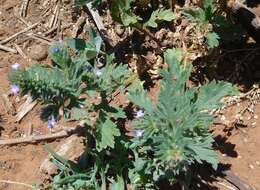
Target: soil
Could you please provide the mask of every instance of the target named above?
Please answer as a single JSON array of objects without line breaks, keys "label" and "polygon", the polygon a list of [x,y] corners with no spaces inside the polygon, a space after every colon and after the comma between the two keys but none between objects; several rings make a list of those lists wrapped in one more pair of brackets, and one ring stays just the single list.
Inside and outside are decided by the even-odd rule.
[{"label": "soil", "polygon": [[[253,106],[250,106],[241,116],[238,121],[237,114],[252,104],[252,98],[246,98],[242,101],[222,110],[218,113],[218,117],[221,124],[217,124],[212,128],[216,141],[216,147],[219,151],[220,160],[223,165],[229,166],[232,171],[241,178],[256,189],[260,189],[260,154],[259,150],[260,144],[260,102],[259,94],[256,94]],[[22,67],[26,67],[34,63],[29,57],[23,58],[20,54],[16,54],[0,51],[0,92],[2,93],[0,99],[0,139],[5,139],[23,137],[27,135],[30,125],[33,125],[33,134],[47,134],[52,132],[47,127],[47,123],[41,119],[42,108],[39,104],[22,119],[19,123],[15,122],[15,113],[19,106],[24,102],[23,98],[16,96],[7,96],[13,108],[9,108],[2,103],[7,100],[2,98],[4,94],[9,94],[10,90],[10,84],[8,80],[8,75],[12,64],[19,63]],[[31,189],[18,184],[3,183],[1,180],[6,180],[28,184],[41,183],[43,175],[39,171],[39,167],[48,154],[43,145],[47,142],[33,144],[26,144],[11,146],[5,146],[0,149],[0,190],[22,190]],[[4,39],[13,34],[25,28],[26,24],[13,15],[18,12],[21,5],[21,0],[0,0],[0,40]],[[30,2],[27,15],[25,19],[29,23],[36,23],[44,10],[41,1],[34,0]],[[28,57],[30,48],[36,45],[46,45],[34,39],[29,38],[24,35],[20,35],[15,41],[22,49]],[[225,185],[231,185],[220,177],[216,182],[204,181],[208,185],[205,189],[218,189],[223,190],[228,189]],[[66,12],[66,6],[64,16],[69,21],[73,22],[73,14]],[[55,147],[64,139],[48,142],[50,146]],[[37,33],[43,30],[40,26],[32,30]],[[66,30],[64,35],[71,35],[72,31]],[[48,36],[57,40],[61,36]],[[203,189],[199,184],[193,189]],[[49,63],[49,57],[41,63]],[[257,56],[252,62],[257,61]],[[231,54],[234,57],[238,54]]]}]

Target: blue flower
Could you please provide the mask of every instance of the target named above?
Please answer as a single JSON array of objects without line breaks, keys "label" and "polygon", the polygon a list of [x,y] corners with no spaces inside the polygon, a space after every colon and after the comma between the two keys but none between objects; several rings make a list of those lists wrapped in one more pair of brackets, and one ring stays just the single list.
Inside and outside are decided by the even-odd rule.
[{"label": "blue flower", "polygon": [[135,137],[141,138],[139,137],[143,137],[144,133],[144,130],[135,130],[135,135],[134,133]]},{"label": "blue flower", "polygon": [[18,70],[20,66],[20,64],[16,63],[15,62],[12,66],[11,64],[11,68],[14,70]]},{"label": "blue flower", "polygon": [[143,110],[140,110],[136,112],[135,117],[135,118],[139,119],[144,117],[145,113]]},{"label": "blue flower", "polygon": [[102,71],[100,69],[96,69],[94,72],[97,77],[100,77],[102,75]]},{"label": "blue flower", "polygon": [[48,128],[52,129],[57,123],[57,121],[54,117],[53,114],[48,121]]},{"label": "blue flower", "polygon": [[53,47],[53,52],[56,53],[57,53],[61,50],[60,49],[59,47],[55,47],[54,49]]},{"label": "blue flower", "polygon": [[16,94],[19,93],[20,89],[20,87],[18,85],[14,84],[12,84],[11,87],[11,92],[12,94]]}]

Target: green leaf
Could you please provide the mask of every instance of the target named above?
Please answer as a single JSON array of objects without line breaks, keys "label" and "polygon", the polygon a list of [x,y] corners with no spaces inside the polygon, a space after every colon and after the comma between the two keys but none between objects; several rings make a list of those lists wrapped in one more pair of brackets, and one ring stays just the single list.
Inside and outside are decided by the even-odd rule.
[{"label": "green leaf", "polygon": [[218,108],[222,105],[220,102],[221,99],[226,96],[231,95],[236,95],[238,91],[237,90],[237,89],[232,86],[232,84],[221,81],[223,82],[221,82],[215,83],[217,82],[213,81],[199,88],[198,97],[196,103],[196,107],[200,110],[202,110],[209,109],[209,110]]},{"label": "green leaf", "polygon": [[71,111],[71,119],[74,120],[79,120],[88,119],[89,117],[89,115],[87,111],[81,108],[73,108]]},{"label": "green leaf", "polygon": [[111,190],[124,190],[125,189],[124,186],[125,188],[124,180],[122,176],[117,176],[117,180],[115,182],[114,180],[111,186]]},{"label": "green leaf", "polygon": [[211,138],[213,137],[203,137],[203,142],[200,142],[190,143],[187,145],[190,150],[193,151],[194,151],[194,155],[192,155],[198,163],[202,164],[203,162],[201,161],[204,161],[212,165],[212,166],[216,171],[219,162],[217,154],[211,147],[212,147],[212,142],[215,141]]},{"label": "green leaf", "polygon": [[172,10],[168,9],[167,10],[161,9],[157,9],[157,10],[153,12],[149,20],[145,23],[144,22],[144,26],[146,26],[156,28],[158,26],[157,23],[163,21],[171,21],[176,18],[175,17],[174,12],[173,14]]},{"label": "green leaf", "polygon": [[129,14],[125,12],[122,12],[121,15],[121,20],[123,25],[126,26],[134,25],[134,24],[138,23],[139,19],[140,20],[142,19],[138,16],[133,14]]},{"label": "green leaf", "polygon": [[85,40],[77,38],[70,38],[66,40],[67,45],[71,48],[79,51],[82,50],[84,50],[86,48],[86,44]]},{"label": "green leaf", "polygon": [[71,62],[71,60],[68,49],[65,47],[63,43],[56,42],[52,44],[49,49],[49,53],[54,62],[62,68],[65,68],[70,66]]},{"label": "green leaf", "polygon": [[206,37],[206,41],[208,48],[212,48],[220,46],[219,45],[219,41],[220,37],[214,32],[210,32],[212,33],[208,33]]},{"label": "green leaf", "polygon": [[[108,118],[102,118],[100,119],[97,125],[98,134],[97,143],[97,150],[100,151],[109,147],[114,148],[115,141],[115,137],[118,136],[120,136],[120,132],[115,123],[113,122]],[[101,117],[103,117],[102,115]]]}]

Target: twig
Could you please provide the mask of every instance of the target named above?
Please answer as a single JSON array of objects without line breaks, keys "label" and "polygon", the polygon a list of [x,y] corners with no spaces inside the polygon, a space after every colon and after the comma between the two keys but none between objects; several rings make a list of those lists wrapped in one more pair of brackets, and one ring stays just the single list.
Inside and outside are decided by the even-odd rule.
[{"label": "twig", "polygon": [[2,50],[13,53],[17,53],[18,52],[14,49],[0,44],[0,50]]},{"label": "twig", "polygon": [[25,102],[20,106],[18,110],[20,111],[16,114],[16,122],[20,122],[24,117],[26,115],[36,106],[38,102],[37,101],[33,101],[32,97],[30,96],[28,96]]},{"label": "twig", "polygon": [[74,28],[72,32],[72,36],[75,37],[77,37],[79,30],[83,27],[86,22],[86,17],[82,16],[77,20],[77,21]]},{"label": "twig", "polygon": [[21,7],[20,15],[21,17],[25,17],[27,15],[27,11],[29,3],[30,0],[24,0]]},{"label": "twig", "polygon": [[34,136],[32,135],[27,137],[21,138],[10,139],[4,140],[0,140],[0,146],[3,145],[12,145],[24,143],[33,143],[41,141],[51,140],[54,139],[67,137],[73,134],[77,133],[77,127],[74,128],[66,129],[62,131],[56,133],[44,135]]},{"label": "twig", "polygon": [[21,48],[20,49],[19,45],[15,44],[14,45],[18,53],[25,59],[27,59],[28,58]]},{"label": "twig", "polygon": [[229,170],[224,171],[222,172],[224,176],[224,180],[225,179],[236,187],[240,190],[256,190],[248,184],[242,180],[231,171]]},{"label": "twig", "polygon": [[115,44],[114,44],[112,39],[109,36],[106,29],[103,24],[102,19],[99,14],[98,11],[93,9],[92,7],[92,3],[91,2],[86,4],[87,10],[87,11],[91,16],[94,21],[97,28],[103,40],[107,42],[111,47],[114,47]]},{"label": "twig", "polygon": [[221,185],[228,189],[233,190],[237,190],[237,188],[234,188],[226,184],[221,182],[217,182],[217,184]]},{"label": "twig", "polygon": [[34,39],[39,41],[45,44],[50,45],[51,45],[52,40],[49,39],[45,37],[39,35],[33,34],[26,34],[26,36],[27,36]]},{"label": "twig", "polygon": [[21,31],[16,33],[9,37],[1,41],[0,40],[0,44],[4,44],[15,38],[19,35],[24,33],[32,29],[37,26],[40,22],[36,22],[38,23],[35,23],[32,25],[26,28]]},{"label": "twig", "polygon": [[55,24],[56,17],[58,12],[58,7],[59,7],[57,3],[54,10],[54,13],[51,18],[50,21],[49,25],[47,26],[50,28],[52,28]]},{"label": "twig", "polygon": [[31,188],[33,188],[33,186],[25,183],[13,181],[7,180],[0,180],[0,183],[4,183],[11,184],[21,185]]}]

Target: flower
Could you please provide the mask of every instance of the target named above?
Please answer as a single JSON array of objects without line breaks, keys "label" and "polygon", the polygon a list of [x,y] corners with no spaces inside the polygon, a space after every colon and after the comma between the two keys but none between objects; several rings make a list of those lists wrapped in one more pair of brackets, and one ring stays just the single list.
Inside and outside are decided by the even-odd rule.
[{"label": "flower", "polygon": [[53,52],[56,53],[58,53],[60,50],[60,48],[56,47],[54,49],[53,47]]},{"label": "flower", "polygon": [[48,128],[52,129],[56,124],[57,122],[53,115],[52,115],[48,121]]},{"label": "flower", "polygon": [[19,93],[20,89],[20,87],[18,85],[14,84],[12,84],[11,87],[11,92],[12,94],[16,94]]},{"label": "flower", "polygon": [[139,137],[137,138],[143,137],[144,133],[144,130],[135,130],[135,137]]},{"label": "flower", "polygon": [[12,66],[11,64],[11,68],[14,70],[18,70],[20,66],[20,64],[16,63],[15,62]]},{"label": "flower", "polygon": [[100,77],[102,75],[102,71],[100,69],[96,69],[95,71],[95,75],[98,77]]},{"label": "flower", "polygon": [[144,117],[145,113],[143,110],[140,110],[136,112],[135,118],[139,119]]}]

